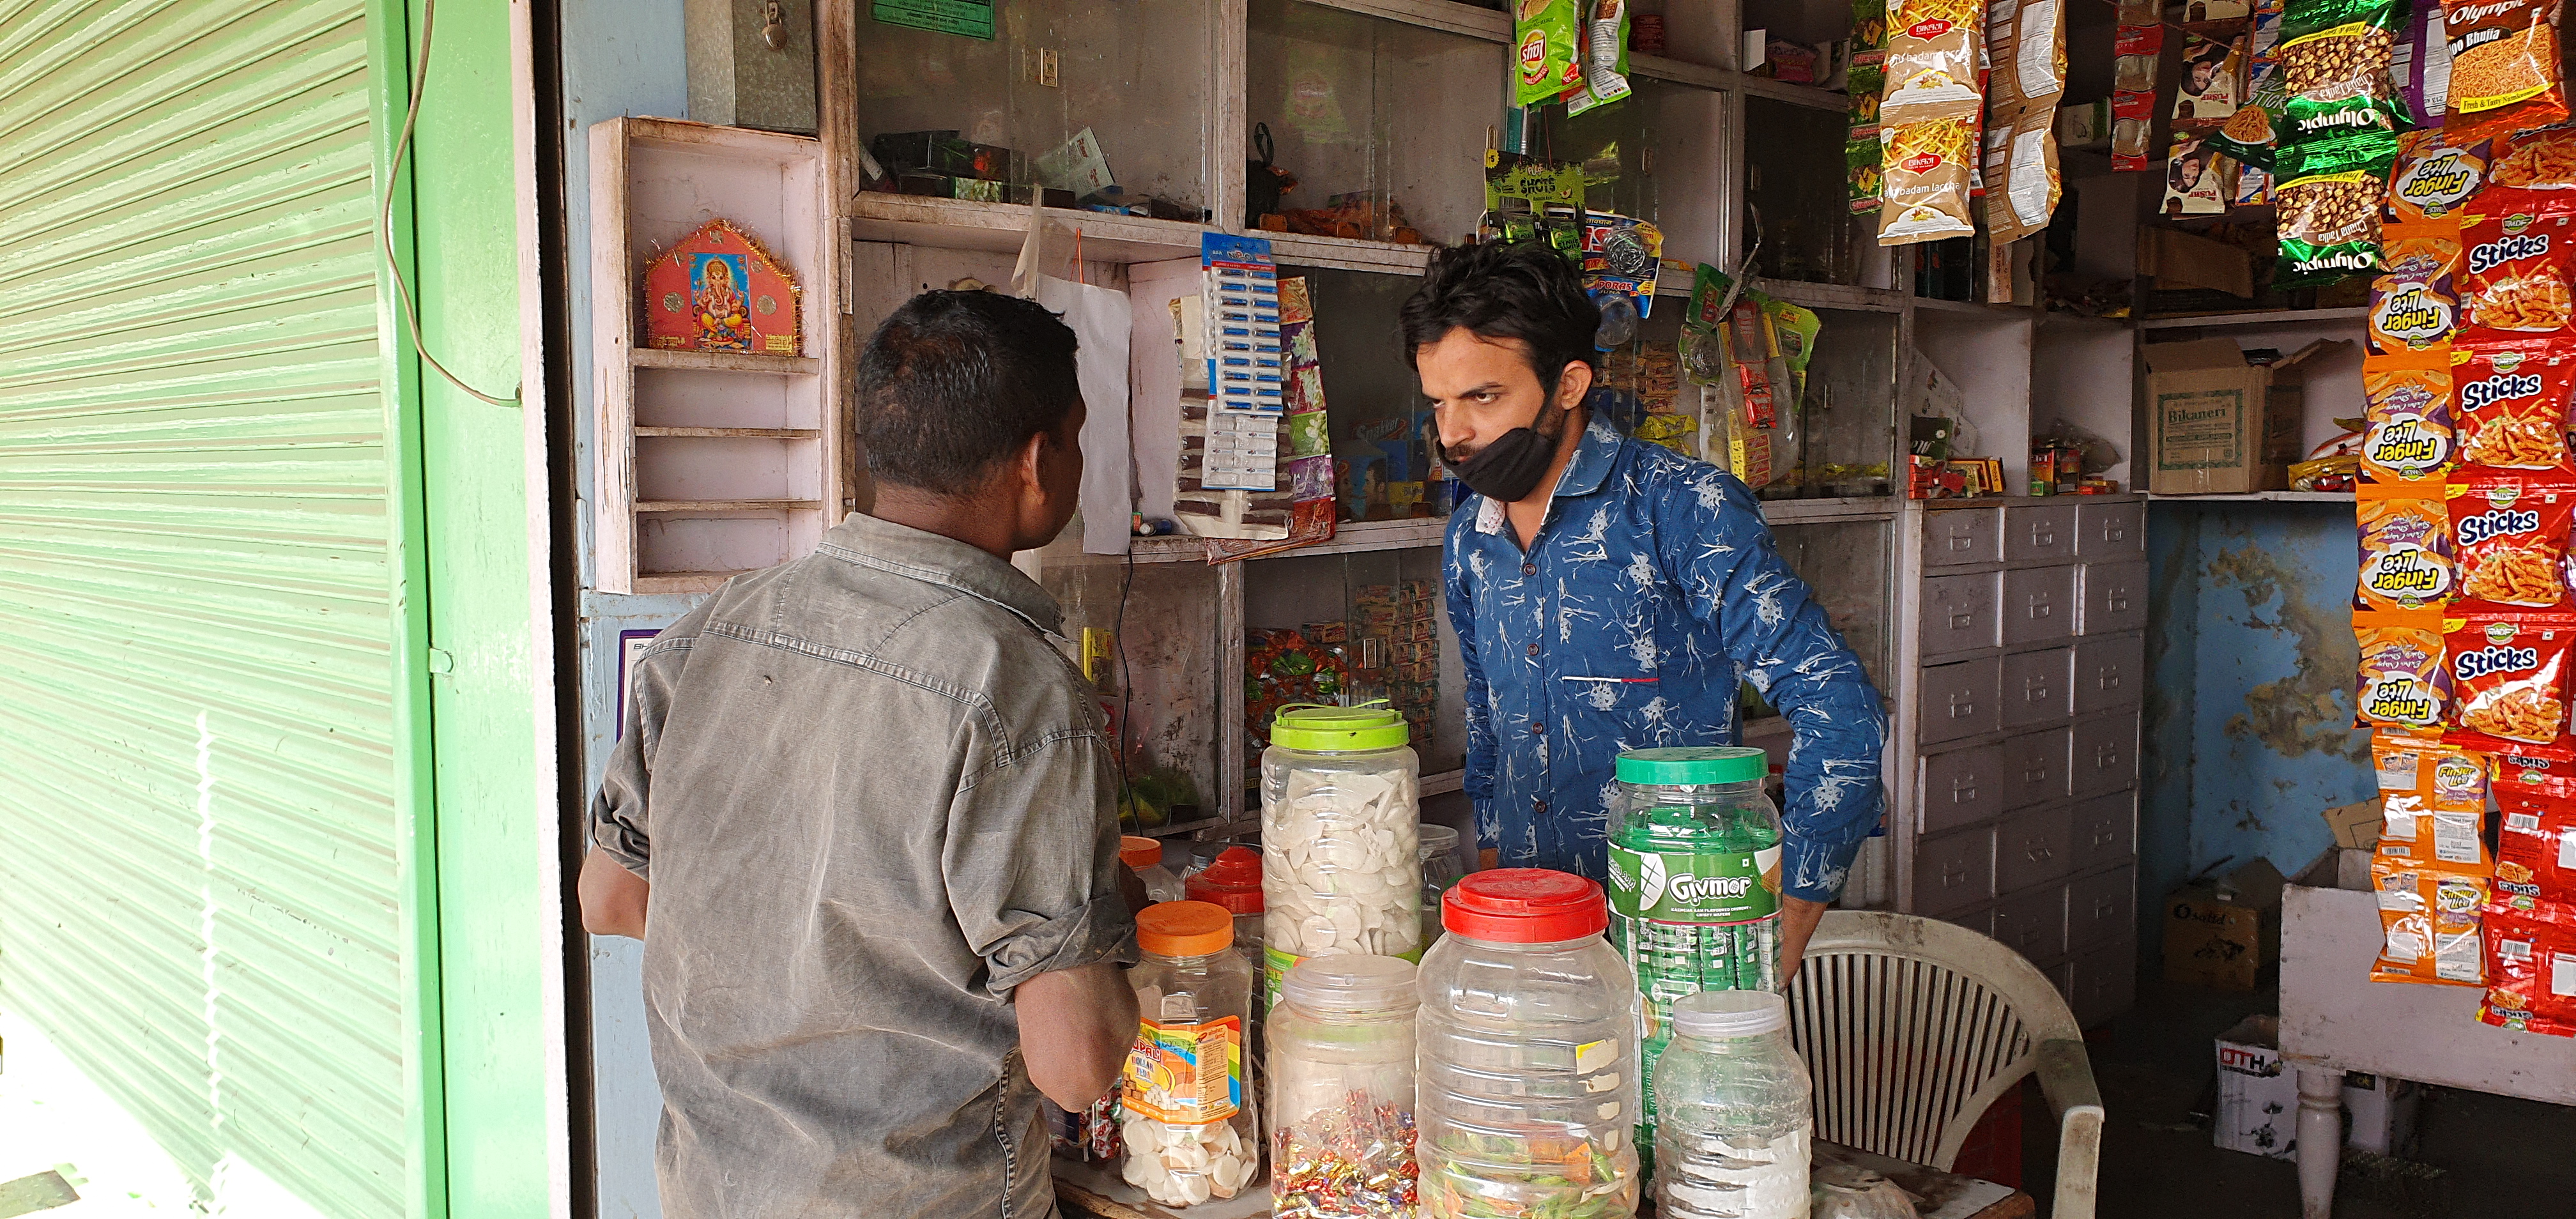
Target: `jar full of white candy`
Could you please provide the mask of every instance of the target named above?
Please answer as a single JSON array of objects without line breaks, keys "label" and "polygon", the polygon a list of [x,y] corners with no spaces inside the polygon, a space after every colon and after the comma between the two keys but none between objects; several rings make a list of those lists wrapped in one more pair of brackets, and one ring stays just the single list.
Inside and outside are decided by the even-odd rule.
[{"label": "jar full of white candy", "polygon": [[1205,902],[1182,901],[1155,904],[1136,915],[1140,962],[1128,972],[1139,1005],[1140,1033],[1127,1062],[1121,1093],[1122,1178],[1165,1207],[1184,1207],[1233,1198],[1259,1179],[1260,1147],[1244,1042],[1254,987],[1250,963],[1232,949],[1233,921],[1228,911]]},{"label": "jar full of white candy", "polygon": [[1418,858],[1419,763],[1402,716],[1382,705],[1351,707],[1296,705],[1278,711],[1262,761],[1265,1005],[1275,1003],[1284,975],[1306,956],[1381,955],[1419,961],[1421,947],[1421,867]]}]

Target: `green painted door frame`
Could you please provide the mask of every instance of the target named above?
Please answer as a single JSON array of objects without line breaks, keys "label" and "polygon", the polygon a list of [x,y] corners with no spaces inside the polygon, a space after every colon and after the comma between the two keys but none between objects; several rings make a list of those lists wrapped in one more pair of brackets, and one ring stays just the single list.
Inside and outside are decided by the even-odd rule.
[{"label": "green painted door frame", "polygon": [[434,36],[411,142],[391,191],[394,258],[418,303],[419,339],[458,381],[514,405],[488,404],[422,362],[391,276],[380,273],[398,571],[396,597],[403,870],[410,972],[405,1022],[411,1053],[409,1157],[416,1170],[408,1211],[415,1216],[534,1219],[565,1213],[570,1196],[563,886],[550,534],[546,359],[536,255],[536,105],[531,0],[368,0],[378,183],[384,182],[403,128],[424,27]]}]

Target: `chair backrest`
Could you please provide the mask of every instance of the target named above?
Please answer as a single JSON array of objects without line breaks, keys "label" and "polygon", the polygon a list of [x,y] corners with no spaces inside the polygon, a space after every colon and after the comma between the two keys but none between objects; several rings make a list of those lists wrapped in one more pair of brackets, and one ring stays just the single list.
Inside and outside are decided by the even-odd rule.
[{"label": "chair backrest", "polygon": [[1826,912],[1789,994],[1792,1038],[1814,1077],[1816,1137],[1947,1172],[1986,1106],[2034,1071],[2037,1045],[2049,1039],[2080,1039],[2082,1033],[2063,998],[2037,968],[1990,937],[1951,924],[1912,915],[1838,910]]}]

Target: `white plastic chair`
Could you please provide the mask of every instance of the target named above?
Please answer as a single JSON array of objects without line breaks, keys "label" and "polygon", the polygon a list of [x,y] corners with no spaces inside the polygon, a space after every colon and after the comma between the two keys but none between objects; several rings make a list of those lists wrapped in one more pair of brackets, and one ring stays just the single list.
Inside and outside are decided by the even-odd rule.
[{"label": "white plastic chair", "polygon": [[2093,1219],[2103,1110],[2079,1028],[2065,1001],[2038,968],[1990,937],[1938,920],[1903,914],[1836,910],[1825,913],[1789,996],[1792,1038],[1813,1074],[1817,1138],[1948,1172],[1987,1106],[2035,1071],[2059,1129],[2054,1219]]}]

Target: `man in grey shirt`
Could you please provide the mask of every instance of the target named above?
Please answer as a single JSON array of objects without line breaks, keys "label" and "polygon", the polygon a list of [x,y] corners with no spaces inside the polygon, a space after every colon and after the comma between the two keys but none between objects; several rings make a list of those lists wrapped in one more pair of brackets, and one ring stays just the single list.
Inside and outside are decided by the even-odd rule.
[{"label": "man in grey shirt", "polygon": [[850,515],[811,556],[736,578],[659,636],[635,664],[627,726],[594,804],[580,895],[590,931],[641,936],[651,1050],[665,1106],[656,1159],[664,1212],[673,1219],[965,1216],[1044,1217],[1053,1211],[1038,1093],[1078,1111],[1110,1087],[1138,1030],[1136,1004],[1119,966],[1135,960],[1134,928],[1118,856],[1115,756],[1088,687],[1056,647],[1060,609],[1008,559],[1055,537],[1074,512],[1081,470],[1074,333],[1036,304],[983,292],[928,292],[903,305],[873,336],[859,366],[856,413],[878,494],[873,515]]}]

